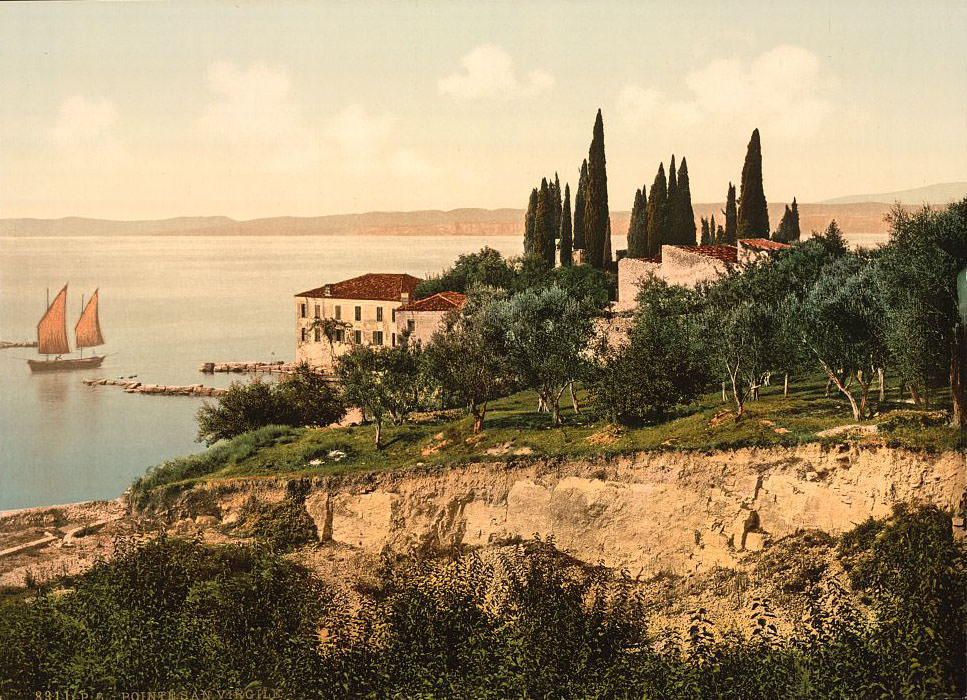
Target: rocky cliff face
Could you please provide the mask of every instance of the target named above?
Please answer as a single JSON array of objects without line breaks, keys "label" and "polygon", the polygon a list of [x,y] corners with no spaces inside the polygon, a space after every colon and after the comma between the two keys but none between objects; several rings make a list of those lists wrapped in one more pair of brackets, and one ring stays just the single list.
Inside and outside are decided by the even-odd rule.
[{"label": "rocky cliff face", "polygon": [[[956,453],[928,454],[888,449],[810,445],[794,449],[750,449],[706,454],[673,452],[644,454],[608,461],[533,461],[506,464],[478,463],[442,469],[375,473],[313,479],[305,503],[322,539],[372,553],[440,549],[498,543],[519,538],[552,537],[558,548],[583,561],[626,570],[632,575],[650,576],[661,571],[682,574],[718,566],[733,567],[745,551],[762,549],[771,540],[814,527],[835,535],[869,518],[887,515],[895,502],[918,501],[954,508],[964,493],[964,457]],[[242,481],[207,485],[193,495],[215,503],[217,516],[230,523],[247,498],[276,502],[285,496],[285,482]]]}]

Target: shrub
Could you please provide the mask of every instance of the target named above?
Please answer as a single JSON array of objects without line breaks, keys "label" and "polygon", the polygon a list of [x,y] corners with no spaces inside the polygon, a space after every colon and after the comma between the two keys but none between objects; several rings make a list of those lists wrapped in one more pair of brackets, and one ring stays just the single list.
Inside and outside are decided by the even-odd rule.
[{"label": "shrub", "polygon": [[315,523],[309,515],[302,500],[288,498],[278,503],[270,504],[249,501],[244,508],[239,528],[242,532],[253,537],[274,551],[287,552],[318,541],[318,532]]},{"label": "shrub", "polygon": [[267,425],[289,425],[293,426],[312,425],[324,426],[339,421],[345,414],[345,406],[333,386],[305,365],[300,365],[292,375],[276,384],[264,382],[259,378],[246,384],[235,382],[217,404],[205,403],[197,413],[198,439],[210,445],[222,439],[230,438]]}]

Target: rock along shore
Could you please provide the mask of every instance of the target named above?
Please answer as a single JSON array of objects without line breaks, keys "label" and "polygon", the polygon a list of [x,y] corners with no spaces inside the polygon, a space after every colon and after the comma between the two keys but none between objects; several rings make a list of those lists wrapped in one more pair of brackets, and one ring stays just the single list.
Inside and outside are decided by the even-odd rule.
[{"label": "rock along shore", "polygon": [[145,384],[135,381],[119,379],[97,378],[88,378],[83,380],[84,384],[90,386],[104,386],[109,385],[123,387],[126,393],[191,396],[216,397],[224,396],[228,390],[223,388],[210,387],[200,384],[194,384],[185,386],[173,385],[159,385]]},{"label": "rock along shore", "polygon": [[205,362],[200,365],[199,371],[205,373],[253,373],[258,372],[281,373],[293,373],[298,366],[294,363],[287,363],[280,360],[272,362]]}]

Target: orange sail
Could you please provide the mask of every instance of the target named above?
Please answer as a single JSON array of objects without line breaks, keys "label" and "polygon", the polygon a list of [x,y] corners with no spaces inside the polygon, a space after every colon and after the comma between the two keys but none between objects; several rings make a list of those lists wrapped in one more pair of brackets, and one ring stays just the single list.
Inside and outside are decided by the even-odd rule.
[{"label": "orange sail", "polygon": [[75,327],[75,333],[76,343],[78,348],[99,346],[105,343],[99,324],[98,311],[98,290],[95,290],[91,298],[85,307]]},{"label": "orange sail", "polygon": [[38,336],[38,353],[45,354],[64,354],[70,352],[66,326],[66,305],[67,287],[66,283],[55,298],[38,324],[37,328]]}]

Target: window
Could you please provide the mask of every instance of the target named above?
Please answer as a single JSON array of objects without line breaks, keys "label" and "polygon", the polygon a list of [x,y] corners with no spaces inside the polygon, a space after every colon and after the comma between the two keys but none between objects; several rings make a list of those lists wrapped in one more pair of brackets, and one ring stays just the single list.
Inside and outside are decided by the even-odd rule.
[{"label": "window", "polygon": [[355,320],[357,321],[361,321],[362,319],[362,310],[361,306],[355,306]]},{"label": "window", "polygon": [[413,319],[408,319],[407,322],[407,330],[411,332],[415,331],[415,320]]},{"label": "window", "polygon": [[341,343],[345,342],[345,333],[343,329],[337,329],[335,332],[335,342]]},{"label": "window", "polygon": [[307,304],[305,303],[300,303],[299,308],[300,306],[300,318],[305,318],[307,313]]},{"label": "window", "polygon": [[381,346],[383,343],[383,331],[373,331],[372,336],[372,344]]},{"label": "window", "polygon": [[308,338],[307,332],[307,328],[302,328],[301,331],[301,340],[302,342],[306,342]]},{"label": "window", "polygon": [[316,342],[320,342],[321,338],[321,330],[319,327],[315,327],[314,330],[314,341]]},{"label": "window", "polygon": [[362,331],[358,330],[354,330],[354,343],[357,344],[361,344],[362,342]]},{"label": "window", "polygon": [[314,309],[314,318],[317,319],[321,318],[320,306],[319,304],[315,304]]},{"label": "window", "polygon": [[381,307],[377,307],[376,312],[376,320],[379,322],[383,321],[383,308]]},{"label": "window", "polygon": [[392,322],[395,322],[396,320],[396,310],[395,308],[391,310],[391,318]]},{"label": "window", "polygon": [[396,347],[397,343],[397,337],[396,333],[392,333],[392,337],[391,339],[393,348],[394,347]]},{"label": "window", "polygon": [[336,320],[341,320],[341,306],[337,304],[334,308],[334,316]]}]

